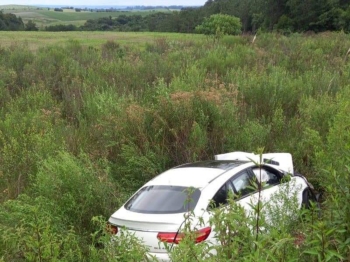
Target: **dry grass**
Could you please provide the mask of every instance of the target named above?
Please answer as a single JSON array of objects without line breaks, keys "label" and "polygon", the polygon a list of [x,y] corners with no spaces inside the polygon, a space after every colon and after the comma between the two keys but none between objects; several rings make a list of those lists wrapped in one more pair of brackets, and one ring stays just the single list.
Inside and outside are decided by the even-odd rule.
[{"label": "dry grass", "polygon": [[[212,87],[207,90],[201,90],[194,92],[180,91],[170,94],[170,100],[174,105],[179,106],[186,107],[190,107],[190,103],[191,103],[195,100],[200,100],[212,103],[218,106],[220,106],[227,102],[232,103],[236,105],[238,104],[238,89],[229,83],[230,89],[226,88],[222,83],[218,88]],[[170,101],[165,101],[163,102],[167,103]]]}]

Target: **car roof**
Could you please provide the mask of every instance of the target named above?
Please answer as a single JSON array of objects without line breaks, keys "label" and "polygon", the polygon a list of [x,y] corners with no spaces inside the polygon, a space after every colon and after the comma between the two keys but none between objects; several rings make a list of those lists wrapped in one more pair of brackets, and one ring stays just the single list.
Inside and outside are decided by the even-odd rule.
[{"label": "car roof", "polygon": [[229,170],[238,166],[244,163],[247,163],[248,161],[227,160],[226,160],[211,160],[207,161],[197,162],[192,163],[184,164],[174,168],[196,167],[211,168],[215,168],[225,170]]},{"label": "car roof", "polygon": [[247,163],[243,161],[219,161],[206,161],[187,164],[182,165],[169,170],[159,175],[147,183],[146,186],[155,185],[164,185],[181,186],[188,187],[201,188],[205,186],[213,180],[222,174],[237,167],[242,164]]}]

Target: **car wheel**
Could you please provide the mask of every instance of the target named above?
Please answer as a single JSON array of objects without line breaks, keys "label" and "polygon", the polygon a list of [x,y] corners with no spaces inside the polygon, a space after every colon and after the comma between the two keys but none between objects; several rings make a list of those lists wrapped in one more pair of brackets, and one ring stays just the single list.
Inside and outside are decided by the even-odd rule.
[{"label": "car wheel", "polygon": [[311,188],[308,188],[304,190],[302,196],[302,207],[308,209],[311,207],[311,201],[315,200],[310,189]]},{"label": "car wheel", "polygon": [[317,216],[320,218],[322,214],[322,211],[320,202],[318,197],[312,192],[310,188],[308,188],[303,191],[302,208],[309,209],[312,207],[311,202],[315,208],[314,212],[315,211],[317,212]]}]

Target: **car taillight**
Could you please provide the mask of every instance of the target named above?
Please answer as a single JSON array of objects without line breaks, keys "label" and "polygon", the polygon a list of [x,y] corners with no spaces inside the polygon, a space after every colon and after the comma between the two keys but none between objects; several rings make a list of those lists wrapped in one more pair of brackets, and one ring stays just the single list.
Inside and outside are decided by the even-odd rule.
[{"label": "car taillight", "polygon": [[158,233],[157,237],[160,241],[169,243],[173,243],[177,244],[181,241],[184,236],[184,234],[180,233],[169,233],[162,232]]},{"label": "car taillight", "polygon": [[[177,244],[184,238],[184,234],[182,233],[170,232],[172,233],[163,232],[159,232],[161,233],[158,233],[157,237],[160,241],[169,243],[173,243]],[[195,240],[196,243],[199,243],[207,239],[207,238],[211,232],[211,228],[209,227],[207,227],[194,232]]]},{"label": "car taillight", "polygon": [[116,235],[118,232],[118,227],[114,225],[110,224],[107,224],[107,232],[109,232],[111,234]]},{"label": "car taillight", "polygon": [[207,238],[210,234],[211,232],[211,228],[209,227],[205,227],[207,228],[204,228],[196,232],[196,240],[195,238],[196,243],[199,243],[207,239]]}]

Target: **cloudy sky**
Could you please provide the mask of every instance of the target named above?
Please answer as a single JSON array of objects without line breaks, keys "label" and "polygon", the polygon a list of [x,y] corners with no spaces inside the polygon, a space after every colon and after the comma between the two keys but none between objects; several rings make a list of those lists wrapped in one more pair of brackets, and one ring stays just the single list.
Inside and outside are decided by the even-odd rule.
[{"label": "cloudy sky", "polygon": [[190,6],[203,5],[207,0],[0,0],[0,5],[16,4],[19,5],[67,5],[71,6],[78,5],[117,5],[121,6],[144,5],[185,5]]}]

